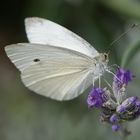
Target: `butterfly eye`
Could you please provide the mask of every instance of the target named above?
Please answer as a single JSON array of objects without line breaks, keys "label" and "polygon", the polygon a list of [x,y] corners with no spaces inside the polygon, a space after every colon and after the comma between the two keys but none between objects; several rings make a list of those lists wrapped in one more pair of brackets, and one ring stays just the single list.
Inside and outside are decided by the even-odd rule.
[{"label": "butterfly eye", "polygon": [[104,59],[107,60],[108,60],[108,54],[105,53],[104,55]]},{"label": "butterfly eye", "polygon": [[39,60],[41,59],[35,59],[32,61],[37,62],[41,61]]}]

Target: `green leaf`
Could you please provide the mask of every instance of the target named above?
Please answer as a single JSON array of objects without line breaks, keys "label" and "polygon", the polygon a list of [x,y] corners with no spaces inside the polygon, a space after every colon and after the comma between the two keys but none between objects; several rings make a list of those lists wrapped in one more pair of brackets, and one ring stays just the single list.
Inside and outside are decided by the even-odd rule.
[{"label": "green leaf", "polygon": [[121,67],[126,67],[131,61],[134,57],[140,50],[140,41],[138,42],[134,45],[129,47],[128,48],[125,52],[122,59],[121,63]]}]

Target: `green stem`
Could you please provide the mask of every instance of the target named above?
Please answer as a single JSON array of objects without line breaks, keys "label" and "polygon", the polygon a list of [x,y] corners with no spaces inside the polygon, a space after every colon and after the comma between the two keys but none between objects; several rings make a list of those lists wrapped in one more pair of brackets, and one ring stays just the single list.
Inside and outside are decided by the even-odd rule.
[{"label": "green stem", "polygon": [[122,140],[126,140],[127,138],[131,133],[126,127],[127,126],[121,125],[120,135],[122,139]]}]

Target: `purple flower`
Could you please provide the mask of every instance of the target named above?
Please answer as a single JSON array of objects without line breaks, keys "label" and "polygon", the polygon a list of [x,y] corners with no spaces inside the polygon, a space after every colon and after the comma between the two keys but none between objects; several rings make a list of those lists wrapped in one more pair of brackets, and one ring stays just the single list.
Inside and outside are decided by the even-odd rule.
[{"label": "purple flower", "polygon": [[120,125],[116,124],[112,125],[112,130],[113,132],[117,132],[120,128]]},{"label": "purple flower", "polygon": [[101,88],[99,88],[93,87],[91,91],[88,96],[87,101],[88,107],[90,108],[94,106],[97,107],[101,107],[104,102],[103,96],[104,92],[105,91]]},{"label": "purple flower", "polygon": [[136,106],[140,108],[140,101],[137,101],[136,104]]},{"label": "purple flower", "polygon": [[137,98],[138,97],[132,97],[134,96],[130,97],[129,97],[122,102],[121,106],[123,106],[125,108],[131,107],[136,104]]},{"label": "purple flower", "polygon": [[125,70],[121,68],[118,68],[115,75],[113,79],[113,93],[118,103],[121,103],[126,97],[126,87],[128,84],[128,82],[132,80],[133,76],[132,74],[129,70]]},{"label": "purple flower", "polygon": [[137,118],[138,117],[140,116],[140,101],[137,101],[136,104],[137,109],[138,108],[135,114]]},{"label": "purple flower", "polygon": [[[112,88],[112,90],[110,90],[106,87],[102,89],[102,88],[93,87],[87,98],[87,103],[89,108],[94,107],[96,107],[100,109],[101,110],[101,114],[100,118],[101,122],[106,122],[112,125],[112,131],[115,132],[120,131],[118,130],[122,129],[124,134],[127,132],[127,135],[131,133],[129,132],[128,134],[127,129],[123,129],[123,127],[121,127],[121,124],[126,121],[131,121],[137,119],[139,116],[140,118],[140,101],[138,101],[138,98],[133,96],[128,97],[126,89],[129,81],[131,81],[133,77],[132,73],[128,70],[125,70],[121,68],[118,68],[115,75],[113,79]],[[109,85],[111,88],[110,84]]]},{"label": "purple flower", "polygon": [[137,99],[137,97],[130,97],[128,98],[130,103],[135,103]]},{"label": "purple flower", "polygon": [[116,111],[117,112],[121,114],[124,113],[124,112],[129,110],[130,109],[134,108],[136,104],[137,98],[138,97],[132,97],[134,96],[130,97],[129,97],[122,102],[121,105],[117,106]]},{"label": "purple flower", "polygon": [[116,112],[119,113],[124,113],[126,111],[124,106],[120,105],[118,107],[117,105]]},{"label": "purple flower", "polygon": [[129,81],[131,81],[134,76],[132,74],[129,70],[125,70],[121,68],[118,68],[116,72],[115,76],[113,80],[114,80],[114,82],[120,85],[120,84],[123,85],[123,84],[127,85]]},{"label": "purple flower", "polygon": [[119,117],[115,114],[113,114],[110,118],[110,122],[113,123],[115,123],[119,121]]}]

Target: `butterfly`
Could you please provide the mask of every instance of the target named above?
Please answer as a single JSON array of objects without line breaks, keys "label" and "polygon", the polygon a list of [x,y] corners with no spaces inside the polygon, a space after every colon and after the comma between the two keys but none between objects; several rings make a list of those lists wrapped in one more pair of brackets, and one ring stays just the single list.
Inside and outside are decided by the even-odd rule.
[{"label": "butterfly", "polygon": [[100,53],[86,41],[74,33],[67,29],[49,20],[41,18],[35,17],[25,18],[25,26],[27,37],[30,43],[21,43],[9,45],[5,47],[6,54],[18,69],[21,73],[21,79],[25,86],[36,93],[59,101],[72,99],[80,95],[86,89],[91,85],[95,83],[93,82],[97,79],[107,70],[108,56],[106,53]]}]

